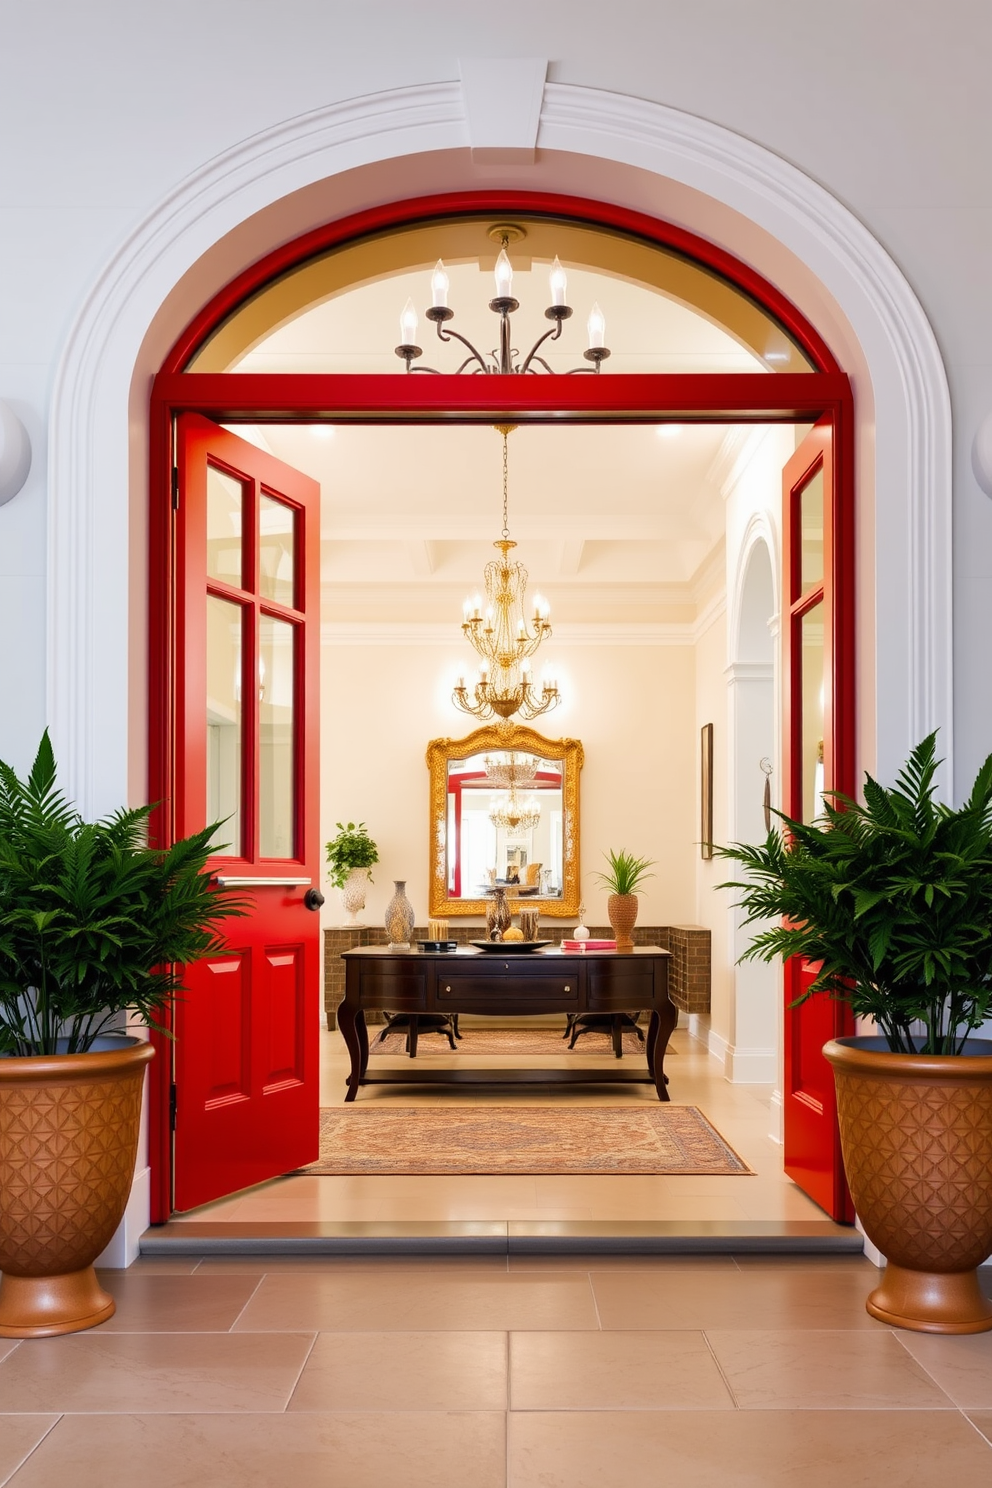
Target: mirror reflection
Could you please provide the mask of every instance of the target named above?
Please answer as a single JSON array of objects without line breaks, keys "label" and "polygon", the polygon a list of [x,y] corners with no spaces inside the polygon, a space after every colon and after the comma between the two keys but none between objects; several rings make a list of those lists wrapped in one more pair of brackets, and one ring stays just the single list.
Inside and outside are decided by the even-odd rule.
[{"label": "mirror reflection", "polygon": [[574,740],[548,740],[523,726],[481,729],[462,740],[434,740],[427,749],[431,772],[432,838],[431,914],[484,914],[486,899],[498,887],[505,887],[510,898],[526,900],[553,917],[576,913],[578,892],[578,773],[582,763],[582,746]]}]

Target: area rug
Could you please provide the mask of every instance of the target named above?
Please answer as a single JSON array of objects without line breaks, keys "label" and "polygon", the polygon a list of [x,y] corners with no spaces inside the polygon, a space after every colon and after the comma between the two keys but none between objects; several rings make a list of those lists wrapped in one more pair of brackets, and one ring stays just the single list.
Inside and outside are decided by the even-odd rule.
[{"label": "area rug", "polygon": [[388,1107],[378,1104],[321,1110],[320,1159],[299,1172],[312,1175],[429,1174],[556,1174],[747,1175],[753,1172],[695,1106],[671,1105],[587,1108],[569,1107],[478,1106],[470,1108]]},{"label": "area rug", "polygon": [[[451,1050],[447,1037],[432,1031],[420,1033],[416,1057],[456,1052],[460,1055],[481,1056],[547,1057],[565,1054],[614,1056],[610,1032],[596,1029],[581,1034],[571,1052],[561,1029],[545,1027],[503,1028],[473,1028],[462,1023],[456,1051]],[[381,1029],[372,1026],[369,1030],[371,1056],[406,1056],[406,1030],[398,1029],[380,1041]],[[622,1041],[623,1055],[644,1054],[645,1045],[632,1029],[623,1031]],[[666,1058],[676,1051],[669,1046]]]}]

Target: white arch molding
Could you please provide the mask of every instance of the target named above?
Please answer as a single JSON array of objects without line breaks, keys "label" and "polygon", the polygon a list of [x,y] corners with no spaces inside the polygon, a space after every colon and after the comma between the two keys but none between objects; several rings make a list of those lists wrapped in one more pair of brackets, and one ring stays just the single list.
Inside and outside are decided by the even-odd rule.
[{"label": "white arch molding", "polygon": [[[655,103],[568,84],[545,84],[535,162],[509,137],[507,164],[493,165],[493,141],[473,160],[461,84],[451,82],[413,86],[354,99],[284,122],[237,145],[184,180],[130,234],[94,284],[68,337],[52,394],[48,570],[48,715],[70,791],[86,812],[112,809],[129,789],[128,746],[140,758],[144,665],[143,530],[138,520],[146,475],[128,465],[153,363],[201,300],[261,251],[317,222],[381,201],[475,186],[562,191],[614,201],[676,222],[723,245],[779,286],[815,322],[855,381],[861,503],[858,536],[861,570],[859,688],[861,762],[891,776],[917,738],[937,725],[951,754],[950,411],[945,374],[933,333],[913,292],[888,254],[844,206],[794,166],[729,130]],[[161,308],[176,294],[187,284],[182,318],[165,325]],[[216,251],[227,241],[244,254],[238,264]]]}]

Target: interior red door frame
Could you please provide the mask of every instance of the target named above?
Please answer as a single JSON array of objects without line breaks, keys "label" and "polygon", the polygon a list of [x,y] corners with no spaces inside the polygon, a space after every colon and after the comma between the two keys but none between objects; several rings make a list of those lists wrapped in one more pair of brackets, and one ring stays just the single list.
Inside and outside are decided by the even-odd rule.
[{"label": "interior red door frame", "polygon": [[[661,222],[608,205],[533,193],[475,193],[397,204],[328,227],[284,247],[248,269],[207,305],[178,340],[153,384],[150,405],[150,798],[160,803],[151,822],[156,841],[166,844],[174,837],[174,562],[171,511],[175,462],[174,429],[178,414],[194,411],[218,422],[472,423],[661,422],[752,423],[833,421],[837,465],[835,527],[839,551],[836,642],[850,662],[842,671],[835,779],[839,789],[853,790],[854,728],[854,487],[852,386],[815,330],[777,290],[719,248]],[[762,303],[801,343],[818,370],[800,374],[610,374],[583,376],[474,377],[393,375],[188,373],[182,370],[192,352],[234,307],[269,278],[336,241],[407,222],[471,210],[482,214],[515,209],[578,219],[650,239],[708,264]],[[152,1066],[150,1132],[154,1223],[168,1218],[171,1186],[168,1070],[165,1058]]]}]

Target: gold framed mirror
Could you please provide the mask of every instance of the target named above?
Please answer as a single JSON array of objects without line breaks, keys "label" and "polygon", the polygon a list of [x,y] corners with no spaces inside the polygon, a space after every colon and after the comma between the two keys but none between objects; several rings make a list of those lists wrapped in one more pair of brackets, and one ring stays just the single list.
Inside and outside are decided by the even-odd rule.
[{"label": "gold framed mirror", "polygon": [[502,724],[481,728],[461,739],[440,738],[429,742],[426,758],[430,774],[430,916],[485,916],[487,894],[497,886],[506,886],[513,908],[532,906],[549,918],[575,918],[579,905],[579,773],[585,760],[581,742],[571,739],[551,740],[522,725]]}]

